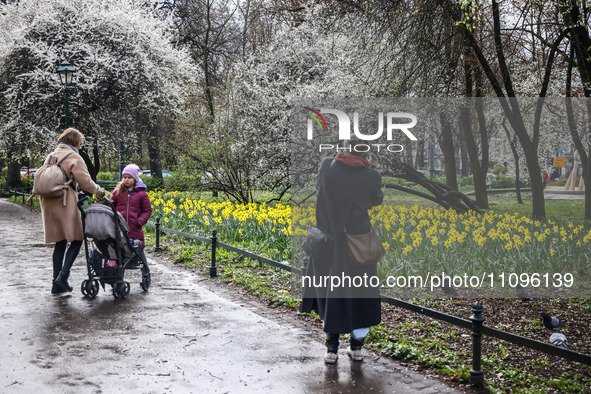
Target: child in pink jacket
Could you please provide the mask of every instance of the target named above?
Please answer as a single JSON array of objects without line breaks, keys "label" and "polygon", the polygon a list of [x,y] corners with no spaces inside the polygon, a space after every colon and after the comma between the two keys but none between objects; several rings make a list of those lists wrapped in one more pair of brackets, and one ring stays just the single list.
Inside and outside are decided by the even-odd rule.
[{"label": "child in pink jacket", "polygon": [[143,250],[145,246],[144,233],[142,228],[148,221],[152,212],[151,204],[146,190],[146,186],[139,177],[140,169],[136,164],[129,164],[124,169],[122,173],[122,181],[118,184],[113,192],[112,201],[116,207],[117,211],[121,214],[128,224],[129,228],[129,237],[132,241],[137,240],[141,241],[141,246],[138,251],[141,256],[143,261],[142,274],[144,281],[150,282],[150,273],[146,257]]}]

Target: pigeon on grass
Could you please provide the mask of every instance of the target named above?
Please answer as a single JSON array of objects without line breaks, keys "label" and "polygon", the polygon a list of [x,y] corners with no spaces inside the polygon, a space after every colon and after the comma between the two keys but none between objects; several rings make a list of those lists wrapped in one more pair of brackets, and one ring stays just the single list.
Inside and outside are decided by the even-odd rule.
[{"label": "pigeon on grass", "polygon": [[560,328],[565,324],[566,320],[557,318],[552,316],[552,318],[547,312],[542,312],[541,314],[543,321],[544,326],[552,331],[550,338],[550,343],[555,346],[562,347],[568,349],[568,342],[566,336],[560,332]]},{"label": "pigeon on grass", "polygon": [[516,294],[517,298],[523,301],[530,301],[534,298],[532,296],[527,289],[523,287],[518,283],[515,289],[516,289]]},{"label": "pigeon on grass", "polygon": [[444,283],[441,287],[444,293],[451,297],[459,297],[459,293],[449,284],[445,284],[445,281]]}]

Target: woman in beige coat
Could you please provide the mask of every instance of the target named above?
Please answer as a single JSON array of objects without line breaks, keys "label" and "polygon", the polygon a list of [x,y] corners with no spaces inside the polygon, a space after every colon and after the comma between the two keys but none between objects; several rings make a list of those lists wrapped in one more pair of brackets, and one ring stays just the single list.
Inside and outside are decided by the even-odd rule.
[{"label": "woman in beige coat", "polygon": [[[55,294],[73,291],[67,280],[70,274],[70,270],[81,248],[83,237],[81,214],[77,206],[78,198],[76,190],[77,184],[86,191],[95,194],[101,191],[100,187],[92,180],[85,163],[78,151],[83,141],[83,134],[73,128],[68,128],[58,138],[58,146],[55,151],[58,161],[69,153],[73,152],[61,162],[61,166],[67,177],[72,180],[72,186],[67,191],[65,207],[62,198],[40,197],[44,231],[44,243],[55,243],[55,248],[53,254],[53,284],[51,292]],[[71,245],[66,252],[68,241]]]}]

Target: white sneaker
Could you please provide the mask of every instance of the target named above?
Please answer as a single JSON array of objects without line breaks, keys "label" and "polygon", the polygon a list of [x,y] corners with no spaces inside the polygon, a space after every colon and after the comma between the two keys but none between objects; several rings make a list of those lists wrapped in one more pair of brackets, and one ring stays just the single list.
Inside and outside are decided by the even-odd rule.
[{"label": "white sneaker", "polygon": [[338,358],[338,354],[336,353],[327,352],[324,357],[324,360],[326,364],[335,364]]},{"label": "white sneaker", "polygon": [[364,357],[363,357],[361,349],[356,350],[352,350],[350,346],[347,349],[347,353],[352,360],[357,361],[363,361]]}]

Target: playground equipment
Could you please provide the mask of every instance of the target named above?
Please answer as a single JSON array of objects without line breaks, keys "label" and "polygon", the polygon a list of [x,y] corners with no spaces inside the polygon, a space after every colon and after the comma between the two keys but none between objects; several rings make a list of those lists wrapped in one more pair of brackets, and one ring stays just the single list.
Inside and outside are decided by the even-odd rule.
[{"label": "playground equipment", "polygon": [[578,190],[582,191],[585,190],[584,180],[582,176],[579,179],[577,176],[579,167],[580,159],[578,152],[575,152],[574,159],[574,165],[573,169],[570,174],[565,185],[564,190],[571,190],[569,191]]}]

